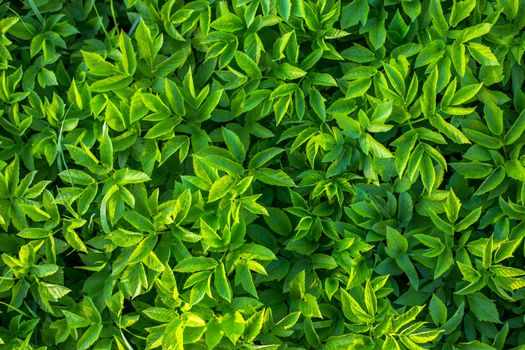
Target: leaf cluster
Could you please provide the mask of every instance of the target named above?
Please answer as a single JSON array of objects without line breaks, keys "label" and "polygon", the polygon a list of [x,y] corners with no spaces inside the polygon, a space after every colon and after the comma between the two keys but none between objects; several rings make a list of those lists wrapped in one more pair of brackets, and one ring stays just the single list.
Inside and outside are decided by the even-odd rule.
[{"label": "leaf cluster", "polygon": [[513,0],[214,0],[23,0],[0,2],[0,348],[5,349],[166,349],[321,350],[521,349],[525,348],[525,91],[525,1]]}]

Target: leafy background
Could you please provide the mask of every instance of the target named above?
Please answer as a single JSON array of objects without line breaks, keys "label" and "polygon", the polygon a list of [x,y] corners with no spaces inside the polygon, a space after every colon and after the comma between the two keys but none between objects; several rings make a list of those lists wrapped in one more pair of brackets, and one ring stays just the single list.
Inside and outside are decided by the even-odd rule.
[{"label": "leafy background", "polygon": [[28,0],[0,2],[0,348],[5,349],[468,349],[525,349],[524,299],[525,135],[524,53],[525,47],[525,2],[521,0],[476,1],[320,0],[159,1],[153,0]]}]

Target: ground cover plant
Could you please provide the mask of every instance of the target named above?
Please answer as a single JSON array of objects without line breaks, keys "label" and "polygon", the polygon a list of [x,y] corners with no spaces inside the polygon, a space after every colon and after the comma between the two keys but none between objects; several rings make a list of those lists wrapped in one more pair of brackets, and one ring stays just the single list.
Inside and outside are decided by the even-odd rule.
[{"label": "ground cover plant", "polygon": [[525,349],[525,245],[525,96],[524,92],[525,6],[524,0],[340,0],[194,0],[26,0],[0,2],[0,349],[285,349],[366,350],[437,349],[482,350]]}]

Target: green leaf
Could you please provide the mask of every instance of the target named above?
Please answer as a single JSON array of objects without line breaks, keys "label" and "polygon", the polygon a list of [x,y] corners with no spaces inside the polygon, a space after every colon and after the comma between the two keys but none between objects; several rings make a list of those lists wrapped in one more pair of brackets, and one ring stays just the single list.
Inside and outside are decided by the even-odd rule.
[{"label": "green leaf", "polygon": [[[430,66],[434,63],[441,57],[443,56],[445,50],[445,45],[443,41],[439,39],[434,40],[423,48],[416,58],[415,67]],[[438,67],[436,66],[433,68],[435,69]]]},{"label": "green leaf", "polygon": [[288,234],[292,231],[292,226],[291,222],[286,213],[282,209],[278,208],[267,208],[268,214],[270,215],[263,217],[268,226],[276,233],[284,236]]},{"label": "green leaf", "polygon": [[378,158],[393,158],[393,156],[391,152],[384,146],[376,140],[369,134],[366,134],[365,137],[367,146],[374,156]]},{"label": "green leaf", "polygon": [[489,176],[488,175],[475,193],[478,195],[486,193],[491,191],[498,187],[502,182],[505,178],[505,169],[502,167],[498,167],[492,171]]},{"label": "green leaf", "polygon": [[259,152],[253,156],[250,160],[249,164],[249,168],[252,169],[259,168],[265,165],[274,158],[284,152],[285,150],[281,148],[272,147],[265,150]]},{"label": "green leaf", "polygon": [[475,97],[481,88],[483,84],[481,83],[479,84],[473,84],[463,87],[456,92],[450,103],[452,105],[459,105],[464,103],[470,100],[474,97]]},{"label": "green leaf", "polygon": [[448,223],[441,218],[431,209],[430,208],[429,212],[432,222],[439,230],[448,235],[453,235],[454,233],[454,226],[449,223]]},{"label": "green leaf", "polygon": [[476,25],[468,27],[462,30],[461,34],[458,40],[463,43],[477,38],[483,36],[488,33],[492,27],[492,24],[488,23],[481,23]]},{"label": "green leaf", "polygon": [[217,90],[210,94],[210,95],[201,106],[198,111],[198,116],[197,121],[203,121],[209,119],[211,114],[218,104],[220,100],[223,93],[223,90]]},{"label": "green leaf", "polygon": [[88,252],[87,248],[83,242],[73,229],[69,229],[64,233],[64,237],[66,241],[70,246],[76,250],[86,253]]},{"label": "green leaf", "polygon": [[113,91],[125,88],[129,86],[132,81],[132,77],[125,75],[116,75],[100,80],[98,80],[92,84],[91,83],[90,89],[92,92],[96,92],[101,93]]},{"label": "green leaf", "polygon": [[231,303],[232,296],[232,292],[231,288],[229,284],[224,265],[221,263],[215,267],[214,274],[214,286],[220,296]]},{"label": "green leaf", "polygon": [[181,49],[176,51],[175,53],[159,63],[154,66],[153,71],[157,77],[163,77],[168,75],[174,72],[175,70],[183,65],[191,53],[190,45],[184,45]]},{"label": "green leaf", "polygon": [[144,137],[146,139],[156,139],[168,134],[170,134],[177,123],[177,119],[173,118],[170,118],[162,120],[150,128]]},{"label": "green leaf", "polygon": [[64,181],[69,183],[72,185],[81,185],[85,186],[90,184],[95,181],[92,177],[83,171],[75,169],[68,169],[63,171],[58,174],[60,178]]},{"label": "green leaf", "polygon": [[295,186],[293,179],[289,176],[282,170],[276,170],[268,168],[260,168],[254,171],[254,175],[256,179],[266,184],[270,185],[287,187],[291,187]]},{"label": "green leaf", "polygon": [[149,66],[152,67],[154,57],[156,52],[153,47],[154,45],[154,41],[149,28],[143,20],[142,18],[141,18],[136,30],[135,36],[139,52],[141,57],[145,59]]},{"label": "green leaf", "polygon": [[302,314],[306,317],[313,317],[322,318],[322,315],[315,297],[312,295],[307,293],[304,297],[300,302],[299,305],[299,310],[300,308]]},{"label": "green leaf", "polygon": [[107,215],[108,213],[108,203],[113,195],[118,191],[118,187],[117,185],[113,185],[104,195],[101,202],[100,207],[101,226],[102,226],[104,232],[107,234],[110,232]]},{"label": "green leaf", "polygon": [[310,93],[310,105],[315,113],[321,120],[321,121],[325,121],[326,118],[325,99],[321,94],[316,88],[312,88],[311,92]]},{"label": "green leaf", "polygon": [[523,110],[520,114],[517,119],[512,125],[505,135],[504,139],[504,143],[505,145],[509,145],[513,143],[519,139],[525,132],[525,110]]},{"label": "green leaf", "polygon": [[432,18],[432,21],[435,27],[439,30],[439,34],[444,37],[449,29],[449,28],[448,24],[445,18],[441,4],[439,0],[432,0],[430,3],[430,14]]},{"label": "green leaf", "polygon": [[82,350],[86,350],[90,348],[99,338],[99,336],[103,328],[102,324],[94,324],[96,325],[91,325],[82,335],[78,341],[77,344],[77,349]]},{"label": "green leaf", "polygon": [[290,0],[277,0],[276,3],[279,15],[287,22],[290,16],[292,4]]},{"label": "green leaf", "polygon": [[433,115],[436,109],[437,81],[438,83],[438,71],[437,66],[432,70],[430,75],[426,81],[423,85],[423,96],[421,100],[421,106],[423,113],[426,117]]},{"label": "green leaf", "polygon": [[39,282],[38,285],[38,289],[39,293],[42,297],[46,299],[55,300],[55,301],[65,296],[71,292],[71,289],[68,288],[58,284],[47,283],[43,282]]},{"label": "green leaf", "polygon": [[216,261],[211,258],[203,257],[189,257],[182,260],[174,267],[174,271],[185,273],[191,273],[199,271],[210,270],[214,269],[218,265]]},{"label": "green leaf", "polygon": [[492,236],[488,239],[487,239],[483,247],[482,260],[482,262],[483,268],[488,269],[490,266],[492,262],[493,241],[494,240]]},{"label": "green leaf", "polygon": [[364,0],[354,0],[349,4],[345,5],[342,9],[341,14],[342,14],[341,21],[341,28],[346,29],[353,26],[358,24],[359,22],[364,25],[367,21],[369,12],[369,6],[368,1]]},{"label": "green leaf", "polygon": [[458,223],[455,227],[456,231],[460,232],[465,230],[472,225],[477,222],[477,221],[481,215],[482,211],[482,207],[480,207],[473,210]]},{"label": "green leaf", "polygon": [[506,241],[500,244],[500,245],[497,249],[494,258],[494,262],[496,263],[500,263],[500,262],[513,256],[514,253],[517,249],[521,242],[521,238],[519,239],[515,239]]},{"label": "green leaf", "polygon": [[447,308],[443,301],[436,295],[434,293],[429,304],[430,315],[435,325],[442,325],[446,322],[447,318]]},{"label": "green leaf", "polygon": [[149,235],[143,240],[138,244],[128,259],[128,264],[133,264],[144,260],[153,250],[156,245],[158,240],[158,236],[154,235]]},{"label": "green leaf", "polygon": [[137,63],[135,51],[131,41],[130,37],[123,32],[119,36],[119,46],[122,53],[122,58],[121,62],[123,66],[126,73],[133,74],[135,73],[137,67]]},{"label": "green leaf", "polygon": [[[353,46],[341,52],[341,55],[346,59],[358,63],[366,63],[374,61],[376,57],[374,53],[370,50],[363,46],[358,44],[354,44]],[[363,0],[359,0],[357,1],[363,2]],[[368,9],[368,5],[366,1],[364,1],[367,5]]]},{"label": "green leaf", "polygon": [[505,169],[509,177],[516,180],[523,182],[525,182],[525,168],[518,160],[514,159],[505,162]]},{"label": "green leaf", "polygon": [[500,323],[499,314],[496,306],[494,302],[488,298],[483,294],[479,292],[467,296],[468,304],[470,309],[478,320],[483,322],[485,321],[487,322]]},{"label": "green leaf", "polygon": [[220,325],[214,320],[216,319],[212,319],[211,321],[207,323],[206,328],[206,330],[204,334],[206,345],[207,345],[209,349],[214,349],[220,342],[223,336],[223,334]]},{"label": "green leaf", "polygon": [[433,190],[436,178],[436,173],[432,162],[430,157],[426,153],[421,160],[420,169],[421,178],[424,186],[428,193],[431,194]]},{"label": "green leaf", "polygon": [[456,41],[451,45],[451,59],[456,71],[459,75],[461,77],[465,76],[467,62],[466,49],[465,45]]},{"label": "green leaf", "polygon": [[210,189],[208,200],[208,202],[212,202],[218,200],[227,195],[230,190],[235,184],[235,179],[229,175],[225,175],[215,182],[213,184]]},{"label": "green leaf", "polygon": [[364,298],[366,307],[369,315],[375,315],[377,311],[377,298],[375,293],[371,285],[369,280],[367,280],[365,286]]},{"label": "green leaf", "polygon": [[358,138],[361,134],[362,132],[360,122],[344,115],[337,115],[335,118],[337,123],[342,130],[345,135],[347,135],[352,138]]},{"label": "green leaf", "polygon": [[234,156],[237,161],[241,162],[244,160],[246,152],[244,145],[237,134],[232,131],[228,129],[223,127],[221,130],[223,138],[230,152]]},{"label": "green leaf", "polygon": [[463,20],[468,17],[476,5],[476,0],[464,0],[462,1],[455,1],[453,4],[451,14],[449,19],[449,23],[451,27],[455,27]]},{"label": "green leaf", "polygon": [[136,229],[140,231],[151,232],[155,231],[155,228],[152,222],[147,218],[139,213],[135,211],[128,211],[123,214],[124,219]]},{"label": "green leaf", "polygon": [[380,49],[384,44],[386,39],[386,34],[387,34],[384,21],[385,20],[379,19],[375,21],[371,20],[368,24],[371,26],[369,33],[369,38],[373,48],[376,50]]},{"label": "green leaf", "polygon": [[252,195],[254,196],[250,196],[244,197],[241,200],[241,201],[245,208],[250,212],[254,214],[258,214],[267,216],[269,214],[268,213],[265,207],[255,201],[257,201],[261,195]]},{"label": "green leaf", "polygon": [[271,260],[276,260],[274,253],[269,249],[263,246],[256,244],[244,244],[240,251],[240,256],[243,258],[248,259]]},{"label": "green leaf", "polygon": [[[256,62],[253,61],[249,56],[242,52],[237,51],[235,54],[235,58],[236,62],[239,66],[249,77],[254,78],[260,79],[262,77],[260,68],[259,67]],[[286,3],[286,0],[282,1]]]},{"label": "green leaf", "polygon": [[65,147],[69,152],[74,161],[79,165],[83,166],[87,168],[95,168],[98,164],[98,160],[88,148],[82,143],[81,148],[70,145],[65,145]]},{"label": "green leaf", "polygon": [[48,237],[52,232],[52,231],[48,229],[38,228],[26,228],[17,233],[18,236],[23,238],[30,239],[44,239]]},{"label": "green leaf", "polygon": [[401,96],[405,96],[406,88],[404,79],[400,71],[395,67],[385,63],[384,65],[385,71],[391,84],[398,93]]},{"label": "green leaf", "polygon": [[367,321],[371,319],[371,316],[365,312],[363,308],[360,305],[349,293],[342,289],[340,289],[343,315],[344,314],[348,319],[352,320],[355,318],[360,321]]},{"label": "green leaf", "polygon": [[347,84],[346,97],[347,98],[354,98],[362,96],[367,92],[371,85],[372,80],[368,79],[357,79],[353,81],[352,81]]},{"label": "green leaf", "polygon": [[410,259],[408,255],[404,254],[400,258],[396,260],[396,262],[398,266],[407,276],[409,280],[412,287],[417,291],[419,288],[419,280],[417,272],[414,265]]},{"label": "green leaf", "polygon": [[236,32],[244,29],[244,23],[242,19],[234,14],[227,12],[229,13],[222,14],[221,16],[211,23],[211,27],[217,30],[230,33]]},{"label": "green leaf", "polygon": [[489,149],[499,149],[503,146],[503,142],[499,138],[487,135],[484,133],[474,129],[467,128],[463,128],[463,131],[468,138],[477,144],[478,144]]},{"label": "green leaf", "polygon": [[182,94],[178,86],[172,80],[165,78],[164,81],[164,87],[167,98],[170,106],[173,112],[178,115],[185,115],[186,111]]},{"label": "green leaf", "polygon": [[114,65],[108,62],[100,55],[96,53],[92,52],[81,51],[83,57],[89,69],[89,73],[93,75],[102,77],[106,77],[117,74],[118,72]]},{"label": "green leaf", "polygon": [[313,72],[308,74],[308,77],[314,86],[315,85],[329,87],[337,87],[338,85],[336,81],[333,77],[332,75],[325,73],[321,73]]},{"label": "green leaf", "polygon": [[270,97],[270,99],[272,99],[289,96],[290,95],[295,92],[297,88],[297,84],[293,83],[288,83],[284,84],[281,84],[271,92]]},{"label": "green leaf", "polygon": [[456,222],[459,212],[461,208],[461,202],[453,190],[454,189],[450,189],[447,196],[445,210],[447,217],[451,223]]},{"label": "green leaf", "polygon": [[483,110],[485,119],[488,127],[491,133],[495,135],[502,135],[504,129],[503,120],[503,111],[493,102],[489,100],[486,103]]},{"label": "green leaf", "polygon": [[66,310],[62,311],[67,321],[67,325],[72,328],[79,328],[88,327],[90,324],[88,320],[82,317],[78,316],[78,315]]},{"label": "green leaf", "polygon": [[52,86],[57,86],[58,84],[56,76],[54,72],[46,69],[47,68],[42,68],[39,74],[38,75],[38,80],[39,84],[43,87]]},{"label": "green leaf", "polygon": [[276,78],[283,80],[293,80],[298,79],[306,75],[307,72],[286,62],[274,68],[273,73],[274,73]]},{"label": "green leaf", "polygon": [[428,330],[426,331],[420,331],[412,333],[408,336],[409,339],[415,343],[420,344],[428,343],[431,342],[438,337],[442,330]]},{"label": "green leaf", "polygon": [[386,233],[387,246],[385,252],[391,257],[396,259],[399,258],[407,252],[408,248],[408,243],[407,239],[396,230],[387,226]]},{"label": "green leaf", "polygon": [[451,333],[456,330],[456,329],[460,324],[463,319],[464,313],[465,303],[466,302],[462,301],[454,314],[446,323],[443,327],[445,331],[444,334],[447,335]]},{"label": "green leaf", "polygon": [[149,176],[143,172],[131,169],[125,168],[123,169],[116,170],[113,176],[116,182],[121,185],[136,184],[146,182],[150,180]]},{"label": "green leaf", "polygon": [[496,57],[493,53],[490,48],[484,45],[472,42],[468,46],[470,53],[475,60],[482,65],[493,66],[500,65]]},{"label": "green leaf", "polygon": [[232,160],[222,156],[214,155],[208,155],[203,157],[194,155],[209,165],[215,168],[225,172],[233,176],[241,176],[244,172],[243,167],[238,163]]},{"label": "green leaf", "polygon": [[104,133],[100,142],[100,159],[102,164],[109,169],[113,169],[113,145],[110,137],[109,137],[107,129],[106,129]]}]

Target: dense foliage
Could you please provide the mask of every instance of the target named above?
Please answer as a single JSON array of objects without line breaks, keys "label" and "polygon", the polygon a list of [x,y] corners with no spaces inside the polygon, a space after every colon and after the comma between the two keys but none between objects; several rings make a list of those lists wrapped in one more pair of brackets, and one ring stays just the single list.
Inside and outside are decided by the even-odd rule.
[{"label": "dense foliage", "polygon": [[231,1],[197,0],[26,0],[0,2],[0,345],[0,349],[369,349],[525,349],[525,275],[524,266],[525,206],[525,96],[524,92],[525,0],[243,0]]}]

